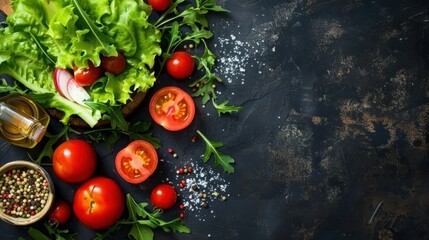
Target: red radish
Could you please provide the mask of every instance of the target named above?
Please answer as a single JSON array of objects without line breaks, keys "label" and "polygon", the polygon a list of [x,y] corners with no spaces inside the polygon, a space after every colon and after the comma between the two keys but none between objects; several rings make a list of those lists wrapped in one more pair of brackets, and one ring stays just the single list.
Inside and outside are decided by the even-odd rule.
[{"label": "red radish", "polygon": [[68,70],[64,69],[56,68],[53,75],[54,77],[54,84],[59,93],[66,98],[72,101],[76,102],[80,104],[85,104],[82,102],[90,98],[90,96],[83,87],[79,86],[76,82],[72,75]]},{"label": "red radish", "polygon": [[87,100],[91,97],[90,96],[87,92],[82,86],[78,85],[74,78],[72,78],[68,81],[67,90],[71,97],[71,100],[75,101],[75,102],[80,104],[83,105],[85,100]]},{"label": "red radish", "polygon": [[71,78],[73,78],[73,75],[68,71],[64,69],[56,68],[55,69],[53,74],[54,84],[57,90],[61,95],[70,100],[72,100],[70,94],[68,93],[67,86],[70,79]]}]

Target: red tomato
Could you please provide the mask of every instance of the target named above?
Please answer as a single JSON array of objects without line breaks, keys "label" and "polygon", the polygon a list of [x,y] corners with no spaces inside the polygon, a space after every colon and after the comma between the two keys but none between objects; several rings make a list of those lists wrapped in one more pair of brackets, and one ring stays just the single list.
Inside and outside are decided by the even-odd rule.
[{"label": "red tomato", "polygon": [[78,68],[76,65],[74,68],[74,76],[76,83],[77,83],[81,86],[90,86],[97,80],[101,77],[103,73],[101,68],[100,66],[96,67],[94,66],[92,62],[89,62],[89,67],[87,68]]},{"label": "red tomato", "polygon": [[55,150],[52,157],[53,169],[56,175],[63,181],[69,183],[77,183],[82,182],[90,178],[94,173],[96,169],[97,163],[97,158],[96,153],[93,147],[87,142],[83,140],[77,139],[66,141],[59,145]]},{"label": "red tomato", "polygon": [[124,194],[119,185],[112,179],[104,177],[95,177],[83,183],[77,190],[74,195],[73,208],[74,213],[79,221],[88,227],[94,230],[99,230],[108,228],[117,222],[121,218],[125,205],[125,199]]},{"label": "red tomato", "polygon": [[50,211],[49,216],[49,223],[50,223],[54,225],[60,224],[59,225],[65,224],[71,217],[72,211],[69,203],[63,200],[58,200],[60,201],[55,202]]},{"label": "red tomato", "polygon": [[156,151],[154,147],[148,142],[141,140],[135,140],[117,154],[115,159],[115,163],[116,169],[121,177],[128,182],[136,184],[145,181],[155,170],[157,166],[158,162],[158,156]]},{"label": "red tomato", "polygon": [[193,58],[192,57],[189,53],[182,51],[178,51],[180,52],[176,52],[167,60],[166,65],[166,69],[168,74],[172,77],[178,79],[184,79],[190,77],[193,72],[195,67],[195,63]]},{"label": "red tomato", "polygon": [[102,56],[101,61],[101,65],[104,70],[104,71],[117,75],[121,73],[125,70],[126,66],[126,60],[123,54],[122,53],[118,53],[118,56]]},{"label": "red tomato", "polygon": [[177,87],[169,86],[171,87],[165,87],[157,91],[153,96],[149,104],[149,111],[151,116],[156,123],[162,126],[166,129],[172,131],[176,131],[181,130],[187,127],[193,120],[195,113],[195,105],[192,98],[189,94]]},{"label": "red tomato", "polygon": [[167,9],[169,7],[171,0],[148,0],[148,2],[152,7],[154,10],[159,11],[163,11]]},{"label": "red tomato", "polygon": [[172,208],[176,202],[177,198],[177,194],[175,189],[171,185],[167,184],[164,183],[157,186],[152,190],[150,198],[153,205],[164,210]]}]

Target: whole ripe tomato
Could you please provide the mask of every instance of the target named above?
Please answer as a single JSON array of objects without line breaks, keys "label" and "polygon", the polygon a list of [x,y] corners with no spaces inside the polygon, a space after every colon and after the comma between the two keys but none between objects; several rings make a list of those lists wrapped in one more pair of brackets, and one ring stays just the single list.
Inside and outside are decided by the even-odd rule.
[{"label": "whole ripe tomato", "polygon": [[171,2],[171,0],[148,0],[148,2],[152,7],[154,10],[158,11],[162,11],[166,10],[169,6]]},{"label": "whole ripe tomato", "polygon": [[152,97],[149,104],[149,111],[152,118],[156,123],[162,126],[166,129],[172,131],[178,131],[183,129],[187,127],[193,120],[195,113],[195,105],[192,98],[189,94],[177,87],[169,86],[171,87],[165,87],[157,91]]},{"label": "whole ripe tomato", "polygon": [[78,68],[76,65],[74,68],[74,78],[77,84],[81,86],[90,86],[97,80],[101,77],[103,73],[101,67],[99,66],[95,67],[93,63],[90,60],[88,64],[89,68]]},{"label": "whole ripe tomato", "polygon": [[126,67],[126,60],[123,54],[122,53],[118,53],[118,56],[102,56],[101,59],[101,65],[104,71],[114,74],[114,75],[118,75],[124,71]]},{"label": "whole ripe tomato", "polygon": [[117,153],[115,160],[116,169],[120,176],[125,180],[130,183],[136,184],[145,181],[155,170],[157,166],[158,162],[158,156],[156,151],[152,144],[143,140],[135,140],[126,147]]},{"label": "whole ripe tomato", "polygon": [[166,69],[168,74],[172,77],[176,79],[184,79],[190,77],[193,72],[195,67],[195,63],[194,60],[190,54],[186,52],[182,51],[177,51],[179,52],[176,52],[167,60],[166,65]]},{"label": "whole ripe tomato", "polygon": [[63,181],[69,183],[77,183],[82,182],[90,178],[94,173],[96,169],[97,163],[97,158],[96,153],[93,147],[87,142],[83,140],[79,139],[75,139],[62,142],[55,150],[52,157],[53,169],[56,175]]},{"label": "whole ripe tomato", "polygon": [[72,212],[71,207],[69,203],[63,200],[58,200],[60,201],[56,201],[52,207],[48,216],[49,219],[48,222],[54,225],[58,224],[61,225],[66,223],[71,217]]},{"label": "whole ripe tomato", "polygon": [[177,198],[177,193],[175,189],[171,185],[164,183],[157,186],[152,190],[150,198],[153,206],[166,210],[172,208],[176,202]]},{"label": "whole ripe tomato", "polygon": [[119,185],[112,179],[105,177],[95,177],[83,183],[77,190],[74,195],[73,208],[74,214],[81,223],[94,230],[99,230],[108,228],[117,222],[120,218],[123,212],[125,205],[125,201],[124,194]]}]

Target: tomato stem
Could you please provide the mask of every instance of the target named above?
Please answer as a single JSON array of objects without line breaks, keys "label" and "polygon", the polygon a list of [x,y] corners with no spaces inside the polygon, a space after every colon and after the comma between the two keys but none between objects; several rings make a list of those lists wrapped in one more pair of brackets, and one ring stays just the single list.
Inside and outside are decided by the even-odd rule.
[{"label": "tomato stem", "polygon": [[[90,205],[88,209],[88,213],[92,213],[92,209],[94,208],[95,202],[96,201],[92,200],[90,202]],[[91,190],[89,194],[89,195],[91,198],[92,199],[92,196],[94,191],[96,187],[95,185],[93,186],[92,186]]]}]

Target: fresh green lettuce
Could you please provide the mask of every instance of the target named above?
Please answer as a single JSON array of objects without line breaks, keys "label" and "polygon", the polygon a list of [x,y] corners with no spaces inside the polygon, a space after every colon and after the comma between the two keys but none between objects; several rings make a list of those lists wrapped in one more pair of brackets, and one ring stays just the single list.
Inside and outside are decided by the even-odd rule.
[{"label": "fresh green lettuce", "polygon": [[103,117],[108,117],[109,113],[92,109],[87,105],[83,106],[72,102],[59,95],[53,83],[53,71],[56,67],[72,69],[75,65],[79,67],[88,66],[88,62],[92,61],[96,66],[100,65],[101,55],[116,56],[120,51],[125,55],[128,63],[125,71],[117,76],[107,74],[97,81],[94,85],[87,89],[91,97],[90,102],[97,103],[90,105],[104,104],[114,107],[121,106],[131,99],[132,94],[139,91],[146,91],[155,83],[155,77],[152,70],[156,56],[161,54],[160,42],[161,34],[148,20],[151,9],[147,4],[140,0],[12,0],[12,7],[15,12],[6,19],[7,26],[0,30],[0,74],[8,74],[31,91],[40,104],[47,108],[55,108],[64,112],[65,116],[62,120],[66,125],[71,115],[78,115],[92,127]]}]

